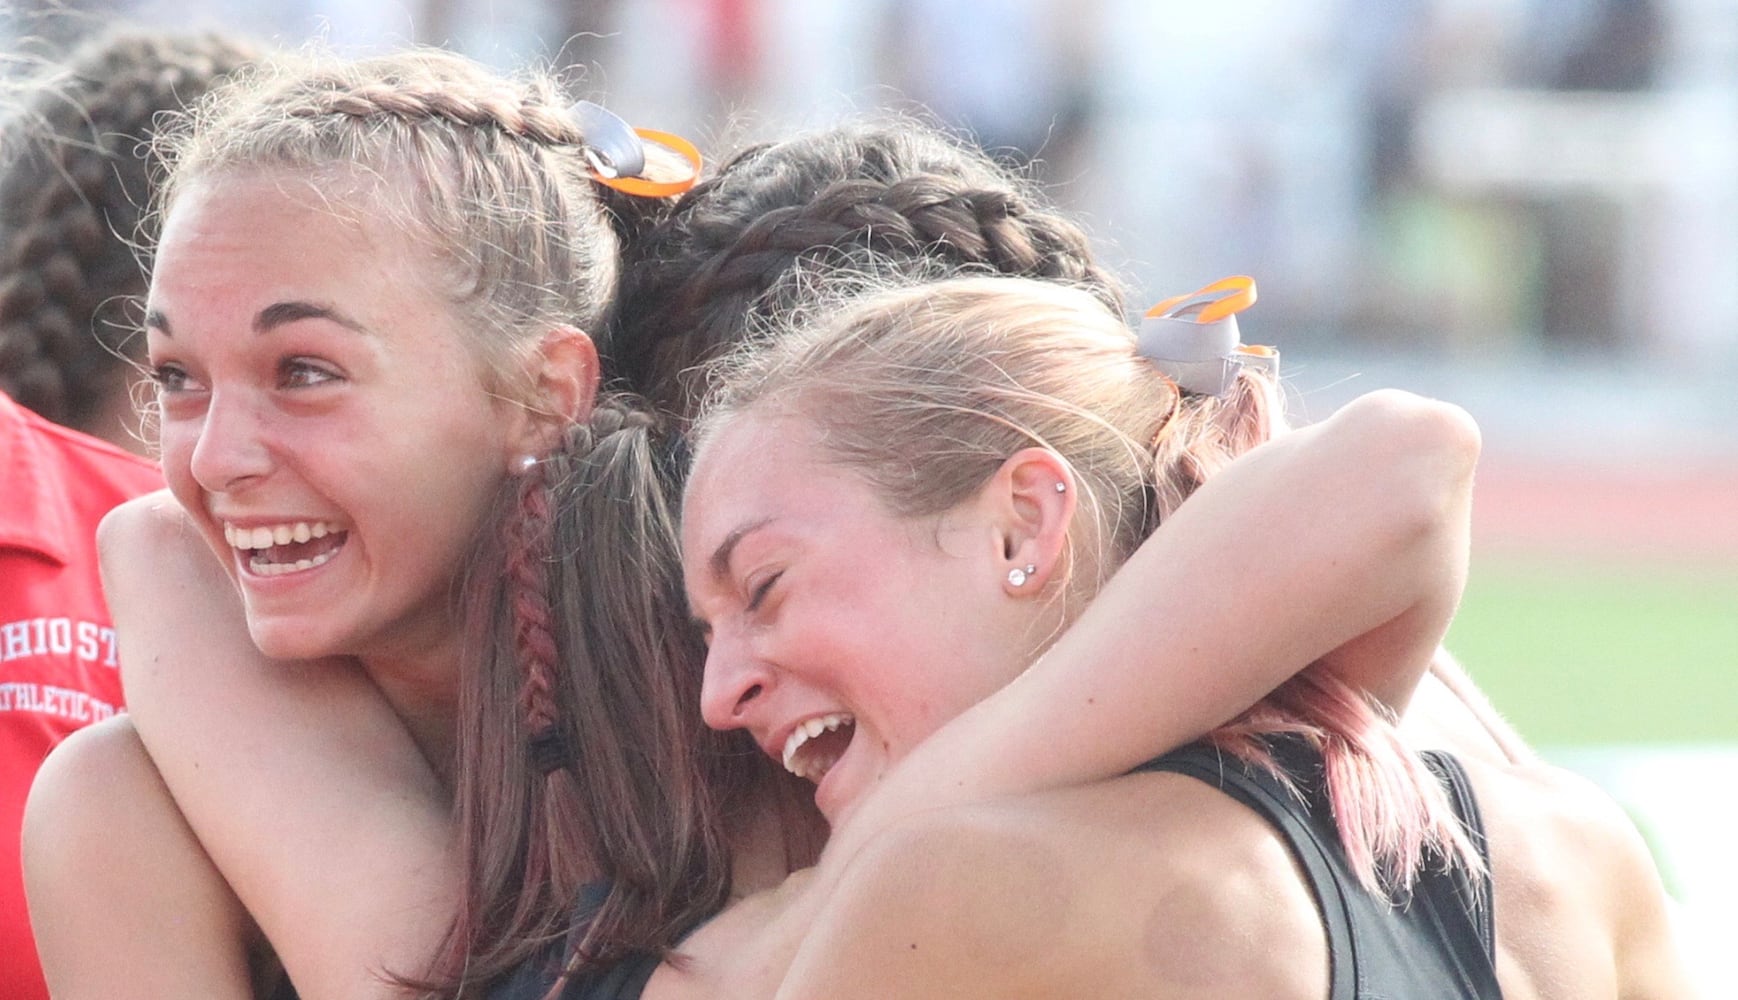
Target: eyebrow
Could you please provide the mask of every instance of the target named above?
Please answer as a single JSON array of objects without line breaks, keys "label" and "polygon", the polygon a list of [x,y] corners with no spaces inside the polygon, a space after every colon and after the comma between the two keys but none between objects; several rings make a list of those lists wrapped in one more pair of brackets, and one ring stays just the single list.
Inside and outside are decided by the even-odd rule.
[{"label": "eyebrow", "polygon": [[324,319],[366,336],[372,332],[359,322],[333,307],[304,301],[287,301],[273,304],[260,311],[253,323],[255,333],[264,334],[286,324],[306,319]]},{"label": "eyebrow", "polygon": [[730,561],[735,548],[745,537],[769,524],[774,519],[767,517],[739,526],[727,535],[710,557],[708,563],[712,576],[716,579],[728,576]]},{"label": "eyebrow", "polygon": [[[306,319],[324,319],[361,334],[368,335],[372,333],[366,326],[333,307],[302,301],[286,301],[272,304],[259,312],[252,325],[255,334],[268,333],[284,325]],[[145,318],[147,328],[153,328],[172,338],[173,332],[169,319],[162,311],[153,309],[148,311]]]}]

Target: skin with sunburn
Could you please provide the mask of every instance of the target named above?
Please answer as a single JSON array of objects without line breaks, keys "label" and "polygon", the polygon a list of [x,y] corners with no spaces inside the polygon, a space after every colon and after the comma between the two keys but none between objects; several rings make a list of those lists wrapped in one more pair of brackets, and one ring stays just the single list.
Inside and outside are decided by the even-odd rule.
[{"label": "skin with sunburn", "polygon": [[[307,731],[322,734],[297,756],[298,765],[286,778],[286,784],[293,786],[306,778],[306,794],[298,796],[285,794],[288,802],[314,803],[322,790],[330,789],[338,780],[357,781],[355,790],[364,797],[382,793],[391,788],[394,780],[403,781],[404,801],[422,801],[410,793],[412,789],[425,787],[425,783],[407,778],[422,762],[409,759],[394,765],[392,756],[382,748],[392,743],[392,734],[383,730],[377,732],[358,720],[370,716],[361,706],[351,706],[357,710],[345,716],[356,727],[347,729],[334,718],[328,718],[329,728],[309,725]],[[365,678],[360,686],[333,682],[332,691],[323,694],[312,672],[299,672],[292,694],[298,698],[305,697],[317,704],[328,705],[343,697],[356,698],[375,697]],[[423,831],[413,835],[406,833],[406,841],[428,846],[404,852],[410,857],[437,858],[440,838],[427,835],[427,828],[410,824],[408,828]],[[279,919],[274,922],[281,926],[302,929],[312,928],[322,915],[319,907],[297,911],[297,919]],[[331,752],[344,741],[366,741],[373,748],[370,754],[358,757]],[[324,951],[336,956],[341,948],[357,944],[359,935],[346,934]],[[354,819],[353,811],[335,808],[321,812],[329,822]],[[332,837],[333,844],[374,842],[378,837],[362,835],[352,838]],[[328,779],[323,782],[314,779],[322,763],[330,769]],[[436,796],[425,812],[438,815],[442,805]],[[172,537],[174,526],[165,524],[153,526]],[[284,671],[273,669],[278,665],[266,665],[272,674],[283,676]],[[364,770],[381,780],[363,779]],[[387,725],[392,722],[391,713],[385,713],[383,720]],[[319,853],[311,850],[307,853],[318,863]],[[378,921],[363,921],[368,925],[378,927],[383,925]],[[275,855],[266,851],[261,859],[269,859]],[[364,863],[359,870],[367,870],[368,864]],[[875,232],[886,228],[877,224]],[[134,634],[138,635],[138,624],[134,625]],[[404,963],[397,963],[396,968],[404,968]],[[432,742],[425,734],[424,743]],[[269,699],[262,699],[262,704],[269,704]],[[1003,220],[1007,225],[1015,220]],[[166,648],[160,642],[156,648]],[[996,242],[998,250],[1004,245]],[[327,857],[337,856],[329,851]]]},{"label": "skin with sunburn", "polygon": [[[361,176],[327,178],[322,185],[285,175],[207,178],[183,193],[166,225],[152,286],[147,323],[149,360],[160,388],[162,461],[172,491],[239,587],[251,637],[266,655],[295,660],[334,650],[355,650],[404,717],[428,721],[417,736],[436,762],[450,753],[451,701],[457,655],[449,597],[464,553],[500,479],[518,457],[538,450],[526,410],[489,395],[479,366],[418,260],[409,237],[363,218],[344,218],[322,202],[319,189],[367,183]],[[475,460],[431,462],[431,454],[475,456]]]},{"label": "skin with sunburn", "polygon": [[[588,175],[577,127],[556,112],[567,103],[546,80],[509,81],[447,52],[417,51],[358,61],[287,61],[215,98],[179,136],[168,183],[147,334],[158,379],[160,445],[179,506],[155,498],[116,513],[104,530],[107,583],[117,597],[132,716],[61,749],[38,784],[27,826],[33,921],[52,930],[42,949],[57,995],[232,995],[250,942],[268,937],[305,998],[402,995],[392,976],[425,974],[443,927],[453,926],[463,869],[450,828],[460,636],[454,590],[485,514],[525,457],[547,453],[590,413],[598,375],[593,347],[571,323],[599,324],[614,275],[615,232]],[[95,958],[87,947],[114,918],[103,905],[141,924],[163,911],[198,913],[179,926],[212,929],[198,955],[171,967],[176,952],[147,933],[111,939]],[[116,834],[159,814],[166,818],[141,835],[178,860],[175,877],[115,855]],[[354,775],[350,800],[319,798],[331,774]],[[182,656],[189,623],[202,623],[198,655]],[[477,246],[519,248],[483,260]],[[226,609],[234,629],[208,624]],[[482,160],[503,170],[464,170]]]},{"label": "skin with sunburn", "polygon": [[[1027,533],[1028,544],[1054,558],[1062,543],[1055,510],[1071,509],[1071,472],[1040,448],[1019,454],[981,495],[931,520],[890,517],[880,499],[848,470],[826,459],[811,434],[789,415],[741,415],[703,449],[691,487],[686,521],[691,589],[714,634],[707,689],[707,715],[721,724],[746,726],[775,757],[797,723],[813,718],[852,717],[842,755],[839,736],[823,736],[796,749],[794,769],[820,774],[816,799],[835,822],[835,841],[818,870],[728,911],[689,939],[689,965],[660,968],[647,999],[712,995],[773,996],[805,948],[817,921],[830,928],[839,917],[827,899],[855,886],[849,844],[863,842],[854,829],[869,818],[851,813],[891,790],[887,782],[918,767],[946,779],[950,761],[935,754],[938,727],[1000,690],[1005,712],[1023,686],[1060,710],[1096,710],[1086,671],[1077,671],[1065,702],[1045,682],[1063,663],[1087,661],[1117,649],[1127,663],[1127,635],[1099,643],[1119,623],[1149,621],[1149,636],[1235,634],[1236,610],[1200,590],[1172,587],[1181,600],[1110,587],[1103,606],[1070,634],[1023,683],[1004,686],[1053,638],[1063,612],[1054,602],[1041,612],[1006,577],[1011,534],[996,526],[1017,511],[1052,507],[1049,524]],[[1163,579],[1215,551],[1228,558],[1239,525],[1260,524],[1276,540],[1319,515],[1292,499],[1306,480],[1334,469],[1349,486],[1380,468],[1394,496],[1410,496],[1400,444],[1429,444],[1389,401],[1371,401],[1319,427],[1287,437],[1259,462],[1225,470],[1116,583]],[[1390,593],[1429,593],[1401,580],[1437,550],[1426,538],[1400,529],[1405,514],[1383,529],[1380,520],[1360,520],[1366,539],[1392,537],[1394,546],[1342,564],[1349,577],[1391,572]],[[1164,657],[1183,676],[1202,677],[1226,647],[1205,644]],[[920,576],[836,573],[864,550],[895,570],[926,568],[938,585],[932,591]],[[1250,577],[1250,596],[1281,593],[1302,581],[1270,564],[1267,577]],[[1270,926],[1307,929],[1314,905],[1299,893]],[[1036,738],[1006,751],[1035,762],[1055,754],[1056,740]],[[1355,621],[1405,619],[1405,604],[1353,611]],[[1427,658],[1441,613],[1412,640],[1417,667]],[[1461,466],[1450,460],[1433,476],[1411,466],[1417,484]],[[1455,571],[1443,564],[1435,587],[1454,587]],[[872,837],[860,856],[878,857],[882,842]],[[987,627],[958,636],[974,614]],[[1439,435],[1435,446],[1452,454],[1458,444]],[[1148,688],[1172,689],[1149,672]],[[1322,641],[1297,628],[1300,643]]]},{"label": "skin with sunburn", "polygon": [[[687,564],[695,605],[712,630],[706,707],[714,723],[748,728],[767,751],[818,780],[817,798],[848,835],[888,784],[920,761],[945,774],[948,758],[922,754],[944,738],[947,713],[1024,688],[1101,723],[1108,716],[1080,691],[1043,686],[1062,659],[1083,652],[1073,638],[1138,614],[1109,590],[1031,672],[1004,688],[1057,626],[1058,602],[1001,575],[1026,563],[1091,573],[1061,538],[1093,527],[1065,498],[1079,490],[1065,463],[1042,447],[1018,451],[962,503],[919,517],[893,510],[855,443],[840,446],[833,400],[797,377],[727,416],[704,436],[686,507]],[[660,970],[647,997],[741,995],[956,997],[1118,996],[1317,998],[1326,992],[1326,948],[1315,906],[1269,827],[1206,785],[1174,775],[1138,774],[1061,790],[909,816],[829,872],[829,860],[812,876],[727,914],[692,938],[693,968]],[[1637,837],[1610,802],[1539,767],[1474,765],[1496,873],[1497,971],[1505,997],[1675,997],[1688,995],[1656,876]],[[1250,531],[1331,496],[1311,482],[1331,482],[1346,511],[1367,495],[1373,469],[1432,469],[1460,484],[1449,507],[1417,524],[1457,524],[1447,534],[1464,559],[1466,500],[1476,442],[1450,407],[1392,397],[1357,402],[1322,424],[1252,450],[1201,486],[1199,500],[1255,467],[1304,457],[1282,505],[1243,510]],[[1381,659],[1408,648],[1421,669],[1451,612],[1459,578],[1452,572],[1395,615],[1327,656]],[[1169,547],[1213,533],[1191,500],[1124,565],[1119,582],[1162,566],[1200,566]],[[889,584],[869,572],[839,577],[866,550],[891,569],[922,568],[936,574],[937,590],[912,577]],[[809,741],[787,736],[811,719],[857,721]],[[1126,645],[1091,650],[1090,658],[1129,657]],[[1237,605],[1261,579],[1250,566]],[[1327,572],[1335,560],[1324,551],[1313,564]],[[995,627],[960,630],[977,615]],[[934,455],[901,454],[920,468]],[[970,440],[958,422],[948,442]]]}]

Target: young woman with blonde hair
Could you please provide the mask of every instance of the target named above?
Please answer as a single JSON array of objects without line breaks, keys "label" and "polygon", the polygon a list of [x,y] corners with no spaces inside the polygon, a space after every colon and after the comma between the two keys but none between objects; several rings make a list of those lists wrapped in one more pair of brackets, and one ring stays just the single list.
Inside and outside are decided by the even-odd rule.
[{"label": "young woman with blonde hair", "polygon": [[[1365,397],[1317,425],[1281,436],[1268,376],[1232,363],[1205,387],[1182,370],[1220,355],[1144,351],[1118,318],[1080,292],[1014,279],[969,278],[888,290],[815,311],[728,368],[699,423],[682,527],[689,592],[710,639],[703,709],[713,726],[751,731],[764,750],[811,779],[835,836],[816,874],[726,913],[686,942],[687,965],[660,968],[643,995],[986,997],[1682,997],[1688,992],[1646,848],[1612,804],[1537,768],[1415,758],[1372,696],[1403,709],[1458,599],[1476,433],[1453,407],[1388,392]],[[1284,649],[1303,671],[1197,746],[1142,762],[1135,733],[1158,731],[1199,686]],[[886,797],[977,776],[982,747],[960,741],[992,719],[1005,726],[999,767],[1031,776],[1022,795],[954,794],[969,804],[890,817]],[[1373,586],[1312,623],[1291,618],[1297,596],[1342,585],[1348,572]],[[1350,524],[1382,508],[1411,512],[1373,533]],[[1104,780],[1046,781],[1090,758]],[[1139,665],[1184,671],[1130,685]],[[1245,550],[1233,528],[1278,544]]]}]

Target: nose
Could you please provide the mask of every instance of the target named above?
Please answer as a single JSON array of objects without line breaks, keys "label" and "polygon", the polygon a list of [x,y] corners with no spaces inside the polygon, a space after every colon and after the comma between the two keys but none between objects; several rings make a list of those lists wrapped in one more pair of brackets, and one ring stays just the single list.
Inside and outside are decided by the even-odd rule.
[{"label": "nose", "polygon": [[756,655],[744,639],[715,631],[705,660],[701,700],[702,715],[708,725],[718,731],[748,727],[751,711],[764,697],[774,682],[774,670]]},{"label": "nose", "polygon": [[207,405],[190,458],[190,472],[202,488],[210,492],[223,492],[235,489],[249,480],[264,476],[271,468],[270,452],[263,437],[264,423],[257,404],[243,396],[235,396],[214,392]]}]

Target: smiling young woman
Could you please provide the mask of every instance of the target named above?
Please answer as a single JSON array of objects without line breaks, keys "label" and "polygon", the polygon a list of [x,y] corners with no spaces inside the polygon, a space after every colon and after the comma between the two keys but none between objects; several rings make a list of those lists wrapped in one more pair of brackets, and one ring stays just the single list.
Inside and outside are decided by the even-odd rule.
[{"label": "smiling young woman", "polygon": [[[104,530],[105,565],[121,625],[132,716],[65,747],[40,781],[31,805],[31,903],[56,995],[232,995],[247,988],[245,954],[262,934],[305,996],[395,995],[398,975],[429,979],[452,991],[564,926],[577,889],[613,860],[662,873],[655,904],[721,894],[728,863],[712,782],[728,783],[747,757],[723,755],[701,725],[664,693],[624,702],[595,726],[561,732],[573,752],[644,744],[652,772],[625,772],[609,786],[539,769],[524,748],[487,782],[459,745],[467,635],[461,592],[475,544],[503,527],[502,511],[555,453],[576,459],[575,476],[608,475],[608,455],[650,434],[614,400],[599,400],[596,348],[616,281],[622,235],[668,207],[664,200],[623,196],[598,171],[621,147],[600,145],[611,121],[569,101],[550,78],[508,79],[447,52],[415,51],[353,62],[320,56],[283,60],[215,95],[164,146],[171,168],[159,196],[163,224],[147,307],[148,362],[158,387],[154,424],[172,498],[123,508]],[[585,842],[587,827],[551,842],[519,836],[575,813],[642,810],[672,793],[693,804],[656,842],[622,831],[606,844]],[[697,660],[658,660],[670,611],[607,623],[604,631],[645,656],[623,683],[698,687]],[[624,522],[580,543],[603,564],[633,565],[642,536]],[[157,936],[125,935],[93,958],[89,943],[120,918],[137,924],[170,907],[189,916]],[[122,851],[111,831],[142,828],[176,864],[157,870]],[[660,914],[630,900],[617,907],[627,936],[660,934]],[[311,788],[353,772],[359,799],[325,807]],[[376,835],[384,802],[395,802],[408,832],[390,847]],[[454,844],[452,812],[512,816],[510,824],[460,824],[473,834]],[[647,144],[647,173],[683,166]],[[513,673],[502,682],[540,691],[548,677]],[[196,926],[211,937],[190,948],[182,935]],[[92,894],[90,871],[112,881]]]},{"label": "smiling young woman", "polygon": [[[439,276],[420,258],[416,238],[360,211],[338,215],[331,202],[364,207],[384,197],[362,170],[332,166],[317,178],[260,170],[208,177],[181,188],[167,217],[152,283],[147,321],[149,361],[159,388],[158,439],[169,487],[238,585],[252,638],[267,656],[298,660],[339,652],[358,656],[403,712],[417,717],[404,687],[425,686],[440,675],[455,692],[459,637],[451,627],[453,578],[498,486],[520,457],[545,452],[553,435],[520,400],[489,392],[489,379],[463,334],[464,322],[439,293]],[[587,405],[596,374],[587,341],[574,332],[565,343],[578,362],[567,378],[571,399],[541,403],[577,416]],[[434,746],[433,757],[448,756],[451,746]]]},{"label": "smiling young woman", "polygon": [[[1165,651],[1182,687],[1146,687],[1153,660],[1128,660],[1133,677],[1091,669],[1043,706],[956,715],[988,725],[942,725],[970,701],[966,692],[879,709],[880,693],[811,686],[796,715],[769,714],[801,684],[731,685],[767,665],[736,657],[756,635],[734,616],[789,610],[790,571],[758,562],[753,537],[726,564],[752,612],[695,583],[718,650],[706,712],[744,739],[713,742],[698,733],[702,653],[685,611],[668,499],[679,463],[645,416],[604,404],[582,425],[591,359],[569,326],[595,330],[597,287],[548,301],[584,260],[534,231],[560,212],[530,193],[456,196],[441,185],[536,177],[568,193],[572,135],[545,117],[560,103],[474,84],[474,71],[384,63],[275,97],[223,126],[257,138],[183,159],[167,223],[234,245],[238,262],[214,260],[161,274],[153,304],[166,446],[179,435],[180,494],[191,509],[136,507],[111,527],[109,585],[134,608],[122,653],[139,696],[138,734],[119,726],[68,749],[42,802],[44,883],[141,868],[137,857],[105,864],[106,831],[149,825],[167,877],[69,915],[59,954],[71,994],[242,995],[247,971],[239,946],[213,958],[210,936],[244,944],[263,931],[306,996],[397,995],[394,975],[419,976],[447,927],[433,976],[440,996],[497,982],[506,996],[541,996],[569,972],[571,991],[611,997],[627,976],[705,995],[770,995],[815,916],[798,879],[707,924],[682,946],[695,961],[660,967],[671,946],[735,893],[778,883],[799,851],[804,818],[766,808],[766,776],[786,762],[828,781],[837,859],[908,810],[1113,776],[1236,711],[1321,651],[1345,645],[1456,564],[1396,558],[1378,525],[1410,525],[1420,508],[1318,497],[1308,510],[1280,502],[1315,480],[1418,471],[1350,448],[1310,477],[1270,464],[1219,479],[1226,505],[1158,585],[1143,576],[1099,596],[1100,623],[1069,641],[1095,650]],[[900,127],[824,132],[748,152],[643,234],[603,353],[684,412],[693,404],[682,373],[786,300],[776,281],[807,264],[829,267],[865,246],[935,260],[943,270],[1003,271],[1087,282],[1102,303],[1116,300],[1079,232],[978,158]],[[1002,596],[1049,593],[1056,566],[1027,560],[970,581],[884,518],[854,525],[902,563],[860,551],[842,593],[892,610],[901,584],[928,595],[913,640],[955,623],[982,693],[1025,661],[981,656],[992,640],[964,612],[1007,623]],[[144,939],[93,964],[78,942],[171,906],[189,914],[171,947]],[[1272,608],[1257,622],[1188,604],[1210,571],[1232,588],[1266,570]],[[841,654],[868,646],[871,630],[842,617],[815,632]],[[480,550],[454,567],[398,547],[457,548],[468,518]],[[1391,663],[1359,682],[1398,703],[1411,687]],[[62,795],[114,772],[123,778],[95,808]],[[1029,654],[1051,635],[1026,624],[994,639]],[[1062,707],[1093,700],[1129,709],[1115,726]],[[478,230],[498,202],[535,230]],[[1194,659],[1177,665],[1145,623],[1151,614]],[[575,234],[602,234],[589,201],[574,194]],[[316,662],[262,662],[255,640],[276,651],[329,656]],[[196,876],[205,851],[239,896]],[[1441,503],[1441,495],[1372,487],[1370,495]],[[135,791],[162,775],[179,806]],[[315,127],[335,130],[316,155],[297,152]],[[421,184],[402,181],[399,156],[432,171]],[[360,150],[350,129],[391,142]],[[814,471],[811,453],[777,452]],[[407,383],[439,389],[409,401]],[[1342,532],[1310,528],[1308,511]]]},{"label": "smiling young woman", "polygon": [[[808,778],[835,830],[817,872],[724,914],[686,941],[687,964],[660,968],[643,996],[1012,997],[1110,996],[1296,998],[1433,997],[1654,998],[1687,996],[1658,878],[1639,839],[1612,803],[1544,768],[1414,757],[1393,723],[1452,615],[1463,575],[1476,428],[1455,408],[1398,393],[1372,393],[1316,425],[1280,436],[1271,381],[1245,368],[1220,393],[1178,390],[1176,370],[1145,356],[1123,323],[1082,292],[997,277],[890,288],[811,314],[727,367],[699,421],[683,525],[688,588],[711,637],[704,701],[711,724],[750,730],[767,755]],[[1196,745],[1142,761],[1222,694],[1289,651],[1301,672]]]}]

